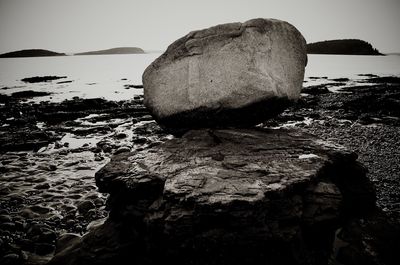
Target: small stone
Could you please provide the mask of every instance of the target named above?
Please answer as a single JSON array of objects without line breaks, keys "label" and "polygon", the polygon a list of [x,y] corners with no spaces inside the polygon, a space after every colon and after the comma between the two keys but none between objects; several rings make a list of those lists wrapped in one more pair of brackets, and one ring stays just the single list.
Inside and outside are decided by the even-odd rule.
[{"label": "small stone", "polygon": [[145,115],[141,117],[140,120],[143,121],[150,121],[155,119],[150,115]]},{"label": "small stone", "polygon": [[38,235],[42,233],[42,231],[49,230],[50,230],[50,227],[48,225],[40,223],[31,223],[33,224],[29,225],[27,233],[29,236],[33,236]]},{"label": "small stone", "polygon": [[22,221],[15,221],[16,230],[20,231],[24,230],[26,226],[26,222]]},{"label": "small stone", "polygon": [[75,220],[71,219],[69,219],[65,221],[65,223],[67,227],[71,227],[75,225]]},{"label": "small stone", "polygon": [[78,210],[81,214],[85,214],[90,210],[95,208],[95,204],[91,200],[87,200],[87,201],[80,202],[77,206]]},{"label": "small stone", "polygon": [[103,152],[108,153],[110,153],[112,151],[112,147],[109,145],[107,144],[102,147],[103,151]]},{"label": "small stone", "polygon": [[54,251],[55,250],[55,246],[51,244],[45,243],[36,243],[35,246],[35,252],[39,255],[45,255],[50,253]]},{"label": "small stone", "polygon": [[52,208],[38,205],[34,205],[30,207],[31,210],[36,213],[41,214],[46,214],[52,211],[53,210]]},{"label": "small stone", "polygon": [[63,205],[62,208],[64,210],[67,212],[69,212],[74,211],[74,213],[77,209],[77,207],[73,205],[67,204],[68,205]]},{"label": "small stone", "polygon": [[114,152],[115,155],[118,154],[125,152],[130,152],[131,149],[129,148],[131,147],[123,146],[119,148]]},{"label": "small stone", "polygon": [[93,168],[87,165],[80,165],[74,168],[77,170],[90,170]]},{"label": "small stone", "polygon": [[[0,195],[7,195],[11,193],[11,189],[8,187],[0,187]],[[2,173],[1,170],[0,173]]]},{"label": "small stone", "polygon": [[27,219],[32,219],[38,216],[38,214],[34,213],[31,209],[27,208],[26,208],[22,210],[21,209],[20,214],[21,216]]},{"label": "small stone", "polygon": [[64,166],[69,167],[79,164],[80,161],[69,161],[71,162],[66,162],[64,165]]},{"label": "small stone", "polygon": [[10,239],[11,235],[11,232],[6,230],[1,230],[0,228],[0,234],[6,241],[6,242]]},{"label": "small stone", "polygon": [[51,186],[47,183],[41,183],[43,184],[39,184],[34,187],[36,189],[49,189],[50,187]]},{"label": "small stone", "polygon": [[21,258],[24,262],[28,260],[28,258],[29,258],[27,253],[25,251],[21,251],[20,254],[20,260]]},{"label": "small stone", "polygon": [[96,153],[101,153],[102,149],[98,147],[93,147],[91,150],[92,152],[98,154]]},{"label": "small stone", "polygon": [[1,164],[0,165],[0,173],[6,173],[8,170],[9,169]]},{"label": "small stone", "polygon": [[119,139],[123,139],[127,137],[127,134],[122,132],[121,133],[117,133],[115,136],[115,138]]},{"label": "small stone", "polygon": [[45,165],[41,165],[37,168],[39,169],[49,171],[55,171],[57,168],[57,166],[53,164],[47,164],[49,165],[43,164]]},{"label": "small stone", "polygon": [[96,156],[95,156],[94,160],[96,161],[100,161],[104,160],[104,157],[100,155]]},{"label": "small stone", "polygon": [[0,215],[0,223],[12,222],[12,220],[10,216],[8,215]]},{"label": "small stone", "polygon": [[50,164],[48,168],[49,168],[50,171],[55,171],[57,168],[57,166],[53,164]]},{"label": "small stone", "polygon": [[67,149],[63,149],[58,153],[61,155],[66,155],[71,151]]},{"label": "small stone", "polygon": [[104,199],[100,198],[96,198],[95,200],[94,198],[94,202],[97,207],[103,206],[104,204]]},{"label": "small stone", "polygon": [[11,213],[6,209],[0,209],[0,215],[8,215]]},{"label": "small stone", "polygon": [[44,229],[46,230],[42,230],[42,232],[39,236],[37,242],[47,243],[51,243],[55,241],[56,237],[56,233],[53,231],[49,229]]},{"label": "small stone", "polygon": [[91,220],[95,219],[97,215],[97,213],[96,209],[91,209],[85,214],[86,218],[87,218]]},{"label": "small stone", "polygon": [[148,139],[143,137],[137,137],[132,140],[135,144],[144,144],[148,142]]},{"label": "small stone", "polygon": [[23,250],[30,251],[34,251],[34,244],[32,240],[28,239],[21,239],[19,242],[19,244]]},{"label": "small stone", "polygon": [[15,230],[15,224],[11,222],[6,222],[4,223],[0,223],[0,230],[8,230],[6,231],[14,232]]},{"label": "small stone", "polygon": [[2,257],[1,261],[2,263],[2,265],[13,265],[20,264],[19,257],[19,255],[14,253],[9,253],[11,254],[8,254]]},{"label": "small stone", "polygon": [[8,194],[7,196],[10,201],[14,201],[19,203],[23,203],[21,202],[25,201],[26,197],[22,194],[14,193],[10,193],[12,194]]}]

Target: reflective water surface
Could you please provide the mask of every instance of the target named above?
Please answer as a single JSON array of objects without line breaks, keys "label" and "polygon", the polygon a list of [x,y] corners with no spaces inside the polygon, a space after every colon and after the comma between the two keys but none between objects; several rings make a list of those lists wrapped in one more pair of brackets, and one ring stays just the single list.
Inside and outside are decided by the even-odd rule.
[{"label": "reflective water surface", "polygon": [[[47,100],[56,101],[72,98],[76,96],[86,98],[102,97],[113,100],[131,99],[134,95],[143,93],[142,89],[130,88],[126,89],[125,85],[142,85],[141,77],[144,70],[161,53],[151,53],[149,54],[114,55],[80,56],[43,57],[29,58],[0,58],[0,93],[9,94],[19,91],[28,90],[52,92],[52,95],[33,99],[37,101]],[[400,56],[396,55],[384,56],[359,56],[337,55],[308,55],[308,62],[305,75],[305,86],[329,81],[325,79],[314,79],[309,77],[318,77],[359,79],[366,78],[358,74],[395,75],[400,75]],[[24,83],[21,79],[35,76],[65,76],[67,77],[49,82],[35,83]]]}]

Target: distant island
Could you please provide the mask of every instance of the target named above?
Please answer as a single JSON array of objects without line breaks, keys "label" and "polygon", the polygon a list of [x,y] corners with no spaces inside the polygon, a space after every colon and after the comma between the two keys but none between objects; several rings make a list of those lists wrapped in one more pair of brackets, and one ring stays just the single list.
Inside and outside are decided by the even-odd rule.
[{"label": "distant island", "polygon": [[143,49],[136,47],[120,47],[116,48],[108,49],[104,50],[92,51],[80,53],[73,54],[76,55],[97,55],[116,54],[141,54],[145,53]]},{"label": "distant island", "polygon": [[307,44],[307,53],[312,54],[331,54],[354,55],[383,55],[369,43],[365,41],[357,39],[342,39],[338,40],[330,40],[318,42]]},{"label": "distant island", "polygon": [[[34,57],[55,56],[66,56],[71,54],[59,53],[47,50],[41,49],[27,49],[23,50],[16,51],[0,54],[0,58],[7,58],[30,57]],[[145,53],[143,49],[136,47],[118,47],[104,50],[92,51],[73,54],[74,55],[96,55],[119,54],[143,54]]]},{"label": "distant island", "polygon": [[0,54],[0,58],[9,58],[28,57],[35,57],[54,56],[64,56],[67,54],[63,53],[59,53],[47,50],[41,49],[29,49],[25,50],[22,50]]}]

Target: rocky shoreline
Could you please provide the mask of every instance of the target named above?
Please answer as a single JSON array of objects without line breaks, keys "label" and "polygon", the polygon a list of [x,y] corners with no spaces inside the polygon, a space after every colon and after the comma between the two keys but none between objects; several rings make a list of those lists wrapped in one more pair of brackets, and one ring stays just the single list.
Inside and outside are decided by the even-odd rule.
[{"label": "rocky shoreline", "polygon": [[44,264],[51,258],[56,247],[56,238],[62,234],[76,236],[81,235],[107,215],[105,204],[106,196],[98,192],[94,180],[94,173],[107,163],[112,155],[153,145],[168,137],[156,124],[143,106],[143,99],[140,95],[131,101],[115,102],[98,99],[75,99],[57,103],[46,102],[38,103],[25,103],[19,97],[1,96],[0,133],[0,177],[0,248],[1,264]]},{"label": "rocky shoreline", "polygon": [[359,81],[356,85],[339,89],[339,93],[332,93],[327,89],[332,85],[321,85],[313,89],[307,88],[303,90],[303,96],[296,105],[286,111],[273,120],[261,126],[273,127],[279,126],[283,123],[290,127],[294,126],[321,138],[335,142],[357,152],[359,159],[369,170],[368,177],[376,185],[379,207],[400,221],[400,206],[399,202],[400,192],[398,188],[400,184],[400,170],[399,166],[400,156],[398,145],[400,138],[400,77],[380,77],[372,76],[368,79]]},{"label": "rocky shoreline", "polygon": [[[143,98],[139,96],[131,101],[112,102],[100,99],[75,99],[57,103],[26,103],[19,98],[2,95],[0,99],[0,170],[1,174],[0,203],[0,256],[2,264],[44,264],[52,257],[56,249],[85,233],[100,223],[108,211],[105,205],[106,196],[98,192],[93,175],[109,161],[113,154],[144,150],[157,145],[172,137],[164,132],[153,120],[143,105]],[[377,205],[393,219],[393,223],[398,224],[400,217],[400,182],[399,169],[400,153],[397,147],[400,137],[400,83],[398,78],[383,78],[371,77],[372,85],[366,85],[360,81],[358,86],[344,89],[339,93],[330,92],[327,84],[316,88],[303,90],[304,94],[297,104],[274,119],[258,126],[264,128],[295,127],[323,138],[343,145],[359,154],[359,159],[369,170],[368,177],[374,184],[377,194]]]}]

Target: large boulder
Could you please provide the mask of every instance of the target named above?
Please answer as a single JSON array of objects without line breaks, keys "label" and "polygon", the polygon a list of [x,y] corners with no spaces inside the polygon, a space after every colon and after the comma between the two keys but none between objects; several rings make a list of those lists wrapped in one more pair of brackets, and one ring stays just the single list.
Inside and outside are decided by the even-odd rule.
[{"label": "large boulder", "polygon": [[204,30],[194,31],[179,39],[170,45],[165,53],[158,58],[144,71],[143,78],[145,104],[159,123],[168,129],[182,129],[208,127],[222,127],[226,126],[241,127],[256,124],[284,110],[288,104],[298,99],[304,76],[304,69],[307,62],[306,41],[298,30],[289,23],[274,19],[255,19],[242,23],[233,23],[218,25]]},{"label": "large boulder", "polygon": [[113,157],[111,161],[95,175],[100,192],[110,193],[107,204],[111,211],[105,224],[82,238],[77,245],[57,255],[50,264],[107,264],[111,261],[118,264],[235,264],[326,264],[330,256],[336,230],[348,220],[365,216],[375,208],[375,197],[373,187],[366,177],[366,169],[356,161],[357,155],[343,148],[320,140],[298,131],[241,129],[193,130],[183,136],[135,153],[123,153]]}]

